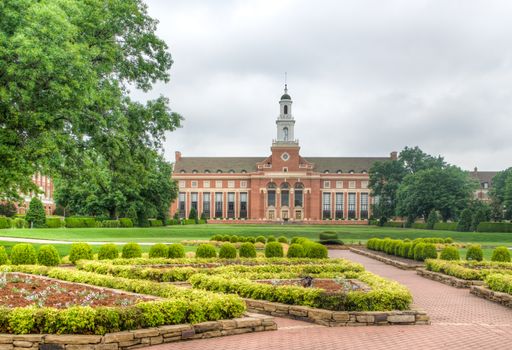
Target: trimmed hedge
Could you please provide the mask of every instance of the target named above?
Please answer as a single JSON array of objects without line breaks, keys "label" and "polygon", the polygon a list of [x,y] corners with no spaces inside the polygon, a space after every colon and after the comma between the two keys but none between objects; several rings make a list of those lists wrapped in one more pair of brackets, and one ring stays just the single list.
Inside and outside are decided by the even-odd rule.
[{"label": "trimmed hedge", "polygon": [[79,260],[83,259],[86,260],[92,260],[93,258],[93,254],[92,249],[90,245],[86,243],[72,243],[69,256],[69,260],[74,264]]},{"label": "trimmed hedge", "polygon": [[225,243],[220,247],[219,252],[219,258],[224,259],[233,259],[237,257],[237,250],[233,244],[229,243]]},{"label": "trimmed hedge", "polygon": [[459,252],[457,248],[453,246],[447,246],[442,250],[440,255],[440,259],[445,260],[460,260],[460,256]]},{"label": "trimmed hedge", "polygon": [[404,223],[402,222],[385,222],[383,225],[383,227],[387,227],[402,228],[404,227]]},{"label": "trimmed hedge", "polygon": [[62,218],[58,217],[47,217],[46,220],[46,226],[49,228],[60,228],[64,226],[64,221]]},{"label": "trimmed hedge", "polygon": [[483,251],[480,245],[471,245],[468,249],[466,253],[466,260],[473,261],[482,261],[483,259]]},{"label": "trimmed hedge", "polygon": [[168,250],[169,250],[168,246],[162,243],[158,243],[150,247],[149,254],[149,258],[165,258],[169,256]]},{"label": "trimmed hedge", "polygon": [[266,243],[266,238],[263,236],[257,236],[256,238],[256,242],[265,243]]},{"label": "trimmed hedge", "polygon": [[55,247],[51,245],[44,245],[39,248],[39,250],[37,254],[37,260],[40,265],[49,266],[56,266],[60,264],[60,257],[59,253]]},{"label": "trimmed hedge", "polygon": [[151,219],[147,220],[149,221],[149,226],[152,227],[159,227],[163,226],[163,221],[158,219]]},{"label": "trimmed hedge", "polygon": [[119,252],[116,244],[110,243],[109,243],[101,246],[98,253],[98,259],[101,260],[109,259],[109,260],[118,258],[119,256]]},{"label": "trimmed hedge", "polygon": [[0,216],[0,229],[6,229],[11,228],[12,224],[12,220],[9,218],[2,216]]},{"label": "trimmed hedge", "polygon": [[35,265],[37,262],[37,254],[35,248],[31,244],[25,243],[20,243],[15,245],[14,245],[11,251],[11,263],[15,265]]},{"label": "trimmed hedge", "polygon": [[119,228],[120,226],[120,221],[118,220],[105,220],[101,222],[101,226],[104,228]]},{"label": "trimmed hedge", "polygon": [[440,230],[453,231],[457,231],[458,223],[459,222],[444,223],[446,222],[439,222],[434,225],[434,230]]},{"label": "trimmed hedge", "polygon": [[485,282],[491,290],[506,293],[512,295],[512,275],[508,274],[503,274],[497,273],[499,274],[490,274],[486,277]]},{"label": "trimmed hedge", "polygon": [[0,265],[6,265],[8,262],[8,256],[6,251],[4,247],[2,246],[0,246]]},{"label": "trimmed hedge", "polygon": [[265,245],[265,257],[269,258],[278,257],[284,257],[283,248],[280,242],[271,241]]},{"label": "trimmed hedge", "polygon": [[512,263],[503,262],[481,261],[482,262],[474,261],[448,261],[437,259],[428,259],[425,263],[427,270],[443,273],[454,277],[466,280],[484,280],[487,275],[494,273],[512,274]]},{"label": "trimmed hedge", "polygon": [[279,236],[281,237],[278,237],[277,241],[280,243],[288,244],[289,242],[287,238],[288,237],[283,236]]},{"label": "trimmed hedge", "polygon": [[133,258],[137,258],[142,256],[142,250],[139,244],[135,242],[131,242],[126,244],[125,244],[122,249],[122,258],[128,259]]},{"label": "trimmed hedge", "polygon": [[196,252],[196,257],[199,258],[213,258],[217,257],[217,253],[216,250],[214,246],[210,244],[200,244],[197,249]]},{"label": "trimmed hedge", "polygon": [[130,228],[134,226],[133,221],[129,218],[121,218],[119,219],[120,227],[125,228]]},{"label": "trimmed hedge", "polygon": [[89,228],[96,227],[96,221],[94,217],[78,216],[74,216],[70,217],[66,217],[65,220],[65,227],[68,228]]},{"label": "trimmed hedge", "polygon": [[168,250],[168,258],[174,259],[179,258],[184,258],[185,256],[185,248],[182,244],[177,243],[169,245]]},{"label": "trimmed hedge", "polygon": [[510,262],[511,260],[511,256],[510,252],[507,247],[504,246],[500,246],[495,248],[492,254],[491,261],[502,262]]},{"label": "trimmed hedge", "polygon": [[512,232],[512,223],[484,222],[480,222],[477,228],[478,233],[479,232]]},{"label": "trimmed hedge", "polygon": [[256,256],[256,249],[253,243],[251,242],[246,242],[241,244],[239,250],[239,254],[240,258],[255,258]]},{"label": "trimmed hedge", "polygon": [[301,258],[305,257],[305,253],[304,249],[302,245],[297,243],[294,243],[290,245],[288,249],[287,256],[289,258]]}]

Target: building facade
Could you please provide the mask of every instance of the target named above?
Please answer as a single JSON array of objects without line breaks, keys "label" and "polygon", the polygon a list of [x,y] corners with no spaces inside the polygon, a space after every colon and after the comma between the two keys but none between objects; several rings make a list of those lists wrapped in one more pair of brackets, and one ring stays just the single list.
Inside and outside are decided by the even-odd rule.
[{"label": "building facade", "polygon": [[188,216],[191,208],[195,208],[199,215],[222,222],[237,222],[241,220],[252,222],[277,222],[288,221],[301,222],[364,223],[371,216],[371,205],[373,200],[368,189],[369,171],[375,162],[396,159],[397,153],[393,152],[387,157],[305,157],[301,155],[299,143],[295,138],[294,132],[295,120],[292,113],[292,100],[285,85],[285,90],[279,101],[279,116],[276,121],[276,138],[272,143],[270,155],[259,157],[183,157],[180,152],[176,152],[173,177],[178,182],[179,190],[178,200],[171,204],[170,213],[172,217],[176,212],[181,217]]},{"label": "building facade", "polygon": [[25,214],[28,210],[31,199],[37,195],[42,202],[46,213],[46,215],[52,215],[55,209],[55,204],[53,196],[54,192],[54,187],[52,179],[50,177],[39,174],[34,174],[32,180],[38,187],[41,192],[42,193],[36,194],[33,192],[26,194],[21,194],[21,201],[17,205],[17,214]]}]

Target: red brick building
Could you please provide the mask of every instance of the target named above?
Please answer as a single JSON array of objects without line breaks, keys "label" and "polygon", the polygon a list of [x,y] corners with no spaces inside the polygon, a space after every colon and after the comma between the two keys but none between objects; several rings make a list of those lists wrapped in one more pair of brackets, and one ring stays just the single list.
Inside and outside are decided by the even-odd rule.
[{"label": "red brick building", "polygon": [[180,217],[187,217],[192,207],[196,209],[199,215],[203,215],[210,219],[217,219],[223,222],[236,222],[243,220],[254,222],[294,221],[303,222],[331,222],[341,223],[349,221],[363,223],[370,217],[372,200],[368,186],[368,172],[374,162],[396,158],[396,152],[392,152],[389,157],[308,157],[301,155],[299,143],[294,137],[294,129],[295,121],[292,115],[292,100],[285,85],[285,92],[279,101],[280,115],[276,121],[277,129],[277,137],[272,143],[270,155],[259,157],[183,157],[180,152],[176,153],[173,177],[179,184],[179,197],[171,206],[171,215],[178,213]]},{"label": "red brick building", "polygon": [[[52,215],[55,208],[55,204],[53,196],[54,192],[54,187],[52,179],[50,177],[39,174],[35,174],[32,178],[33,182],[37,185],[42,193],[38,194],[37,195],[42,202],[46,213],[46,215]],[[17,208],[18,214],[25,214],[28,210],[31,199],[36,195],[32,192],[25,195],[22,194],[20,203],[18,203]]]}]

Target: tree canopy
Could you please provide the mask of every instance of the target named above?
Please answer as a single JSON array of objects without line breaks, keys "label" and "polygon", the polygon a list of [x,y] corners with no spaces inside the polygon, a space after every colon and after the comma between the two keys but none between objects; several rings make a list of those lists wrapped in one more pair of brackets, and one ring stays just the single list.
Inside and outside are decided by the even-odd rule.
[{"label": "tree canopy", "polygon": [[492,180],[492,188],[490,192],[491,197],[493,202],[493,207],[495,207],[496,215],[495,215],[497,219],[501,219],[501,214],[503,213],[505,219],[512,219],[512,167],[497,173],[496,175]]}]

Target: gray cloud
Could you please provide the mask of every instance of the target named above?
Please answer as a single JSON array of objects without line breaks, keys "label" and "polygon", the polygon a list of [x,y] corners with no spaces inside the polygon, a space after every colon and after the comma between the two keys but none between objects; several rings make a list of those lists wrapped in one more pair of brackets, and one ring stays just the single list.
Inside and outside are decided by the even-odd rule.
[{"label": "gray cloud", "polygon": [[477,166],[481,169],[498,170],[511,166],[512,143],[508,140],[512,129],[512,15],[512,4],[508,1],[478,0],[471,1],[435,0],[266,1],[188,1],[148,0],[149,13],[160,21],[158,33],[168,43],[175,62],[170,83],[157,85],[148,96],[134,91],[135,98],[143,99],[163,94],[171,99],[173,109],[185,116],[184,128],[169,134],[165,146],[166,156],[172,161],[175,149],[187,156],[229,155],[266,156],[275,133],[275,119],[278,113],[278,100],[282,92],[284,70],[288,72],[290,93],[294,101],[293,113],[297,121],[295,134],[300,139],[303,156],[382,156],[408,145],[417,145],[429,153],[444,155],[448,161],[467,169]]}]

